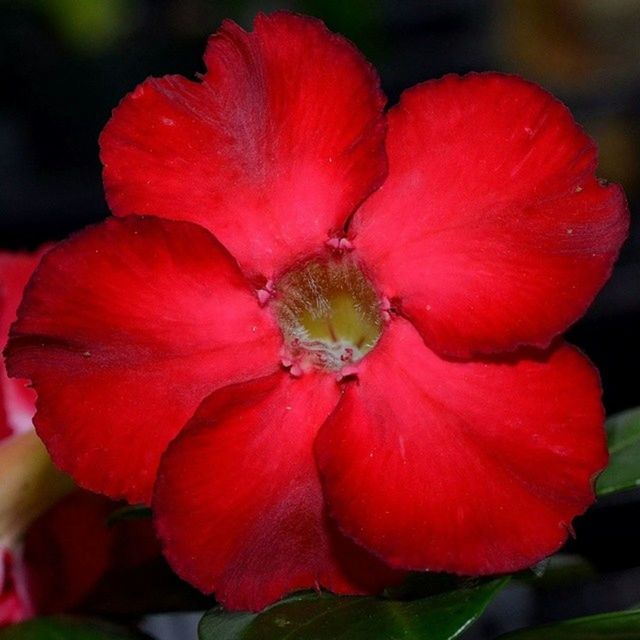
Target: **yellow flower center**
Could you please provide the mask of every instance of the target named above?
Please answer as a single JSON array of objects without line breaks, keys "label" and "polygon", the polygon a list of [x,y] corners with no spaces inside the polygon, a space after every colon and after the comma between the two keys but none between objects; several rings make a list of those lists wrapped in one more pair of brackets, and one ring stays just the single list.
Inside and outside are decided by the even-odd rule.
[{"label": "yellow flower center", "polygon": [[359,361],[375,346],[381,334],[384,322],[379,297],[372,284],[349,255],[313,260],[288,272],[276,283],[275,310],[284,337],[288,358],[303,368],[313,367],[336,371]]}]

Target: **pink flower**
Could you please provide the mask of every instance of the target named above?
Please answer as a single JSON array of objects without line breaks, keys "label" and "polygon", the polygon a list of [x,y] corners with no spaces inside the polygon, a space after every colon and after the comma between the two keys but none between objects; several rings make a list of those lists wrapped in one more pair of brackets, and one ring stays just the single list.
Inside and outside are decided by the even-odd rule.
[{"label": "pink flower", "polygon": [[409,89],[386,115],[376,73],[353,46],[313,19],[279,13],[257,18],[251,34],[228,22],[210,41],[204,58],[208,71],[195,82],[176,76],[147,80],[121,102],[100,138],[107,199],[116,217],[80,233],[47,254],[30,284],[7,353],[11,374],[31,379],[40,399],[36,426],[56,462],[83,486],[135,502],[152,501],[166,555],[178,573],[231,608],[258,609],[291,590],[319,585],[341,594],[374,592],[391,578],[387,567],[486,575],[523,568],[559,548],[572,522],[593,500],[592,480],[607,462],[598,374],[582,355],[556,337],[582,314],[608,276],[627,231],[627,209],[621,189],[596,179],[596,148],[561,103],[532,83],[496,73],[450,76]]}]

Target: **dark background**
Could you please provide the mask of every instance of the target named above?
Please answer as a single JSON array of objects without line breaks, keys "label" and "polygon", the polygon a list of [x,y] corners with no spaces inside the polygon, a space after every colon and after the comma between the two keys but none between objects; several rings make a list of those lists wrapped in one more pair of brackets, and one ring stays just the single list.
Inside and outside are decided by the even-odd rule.
[{"label": "dark background", "polygon": [[[256,12],[287,8],[315,15],[354,41],[380,70],[383,86],[393,105],[403,89],[423,80],[454,72],[492,69],[516,73],[540,83],[565,102],[601,147],[600,175],[625,186],[633,216],[640,193],[640,0],[406,0],[373,2],[365,0],[293,0],[289,2],[210,0],[0,0],[0,249],[30,249],[45,241],[58,239],[109,214],[102,195],[97,137],[119,99],[149,75],[180,73],[190,77],[203,70],[201,59],[207,36],[228,16],[248,29]],[[539,591],[515,609],[537,621],[640,603],[640,573],[620,572],[621,568],[640,565],[638,496],[633,493],[601,503],[577,524],[578,540],[568,549],[585,553],[592,563],[607,574],[578,589]],[[635,221],[614,275],[585,318],[569,331],[569,339],[583,349],[601,369],[606,409],[611,413],[640,404],[639,346],[640,312],[640,225]]]}]

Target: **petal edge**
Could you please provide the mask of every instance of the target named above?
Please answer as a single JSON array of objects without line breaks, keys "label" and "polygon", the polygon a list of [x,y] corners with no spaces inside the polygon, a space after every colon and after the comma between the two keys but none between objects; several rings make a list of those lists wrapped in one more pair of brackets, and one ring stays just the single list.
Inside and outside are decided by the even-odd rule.
[{"label": "petal edge", "polygon": [[607,457],[598,374],[581,354],[563,344],[545,355],[480,362],[444,361],[428,350],[408,321],[395,320],[373,352],[361,362],[359,381],[350,387],[316,439],[316,455],[330,511],[347,534],[397,568],[443,571],[472,575],[498,573],[526,568],[558,549],[567,537],[570,522],[594,501],[593,478],[606,464]]},{"label": "petal edge", "polygon": [[595,178],[596,146],[578,127],[566,107],[542,89],[517,77],[494,73],[447,77],[421,84],[403,93],[400,103],[389,112],[387,144],[389,175],[383,186],[367,200],[355,216],[351,230],[354,244],[383,288],[421,332],[428,345],[443,355],[464,358],[478,354],[509,351],[528,345],[544,348],[583,313],[609,276],[628,229],[629,215],[623,192],[617,185],[605,186]]}]

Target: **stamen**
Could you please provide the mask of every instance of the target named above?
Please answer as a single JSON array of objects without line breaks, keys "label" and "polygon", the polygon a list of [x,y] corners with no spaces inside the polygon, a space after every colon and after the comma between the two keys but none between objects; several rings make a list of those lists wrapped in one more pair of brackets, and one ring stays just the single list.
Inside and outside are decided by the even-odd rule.
[{"label": "stamen", "polygon": [[261,306],[265,306],[271,297],[271,294],[264,289],[261,289],[257,291],[258,301]]},{"label": "stamen", "polygon": [[326,241],[327,245],[332,248],[339,251],[349,251],[353,250],[353,244],[345,237],[333,237]]},{"label": "stamen", "polygon": [[275,293],[274,281],[270,280],[266,282],[265,286],[257,291],[257,295],[260,306],[265,306],[274,295]]},{"label": "stamen", "polygon": [[391,318],[391,301],[386,297],[382,297],[380,307],[382,317],[385,323],[390,322]]}]

